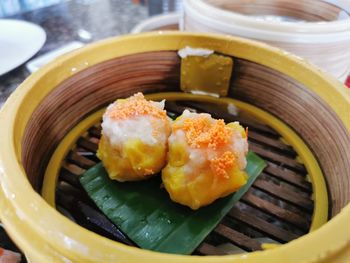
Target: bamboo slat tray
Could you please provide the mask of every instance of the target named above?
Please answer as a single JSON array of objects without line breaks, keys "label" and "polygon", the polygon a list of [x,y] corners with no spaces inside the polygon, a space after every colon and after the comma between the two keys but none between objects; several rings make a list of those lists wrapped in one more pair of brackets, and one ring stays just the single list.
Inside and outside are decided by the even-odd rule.
[{"label": "bamboo slat tray", "polygon": [[[228,121],[239,120],[244,126],[249,127],[250,149],[268,161],[268,166],[253,187],[231,211],[217,227],[196,250],[194,254],[205,255],[222,255],[226,254],[217,246],[224,243],[232,243],[246,251],[262,250],[262,243],[255,238],[269,238],[283,244],[309,232],[313,211],[312,186],[306,177],[307,171],[303,164],[297,161],[297,154],[291,146],[284,143],[280,134],[273,129],[252,118],[248,118],[244,112],[237,116],[233,116],[214,105],[209,105],[204,103],[186,102],[169,102],[165,103],[167,110],[171,116],[178,116],[185,109],[198,112],[211,112],[213,116],[224,118]],[[68,153],[60,170],[56,191],[56,207],[63,213],[83,227],[122,243],[133,245],[98,209],[91,201],[82,188],[78,179],[80,175],[99,161],[95,154],[102,127],[98,124],[88,129],[84,136],[79,137],[74,148]],[[45,188],[45,192],[54,190]]]}]

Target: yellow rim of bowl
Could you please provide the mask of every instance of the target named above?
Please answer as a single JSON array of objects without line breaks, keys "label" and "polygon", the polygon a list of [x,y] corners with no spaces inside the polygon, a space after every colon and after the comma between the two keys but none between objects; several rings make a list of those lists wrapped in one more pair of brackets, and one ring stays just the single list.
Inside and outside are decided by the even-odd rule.
[{"label": "yellow rim of bowl", "polygon": [[23,82],[5,104],[0,114],[0,146],[0,215],[3,222],[11,236],[33,261],[44,262],[55,257],[60,260],[69,259],[76,262],[104,262],[116,260],[120,262],[165,262],[237,262],[243,260],[247,262],[271,262],[283,259],[286,262],[308,262],[331,257],[339,257],[348,251],[350,240],[350,229],[348,225],[350,218],[350,205],[346,206],[340,213],[319,229],[287,244],[270,250],[243,255],[218,257],[213,255],[208,257],[171,255],[142,250],[113,242],[83,229],[61,215],[41,198],[32,188],[21,165],[21,139],[29,119],[36,107],[49,92],[70,76],[92,65],[114,58],[144,52],[168,50],[178,50],[186,46],[201,47],[261,64],[285,74],[297,80],[315,93],[334,110],[348,131],[350,131],[350,117],[348,113],[350,105],[350,94],[341,83],[295,56],[287,54],[280,50],[261,43],[228,36],[174,32],[156,32],[104,40],[98,43],[92,44],[63,56],[39,70]]}]

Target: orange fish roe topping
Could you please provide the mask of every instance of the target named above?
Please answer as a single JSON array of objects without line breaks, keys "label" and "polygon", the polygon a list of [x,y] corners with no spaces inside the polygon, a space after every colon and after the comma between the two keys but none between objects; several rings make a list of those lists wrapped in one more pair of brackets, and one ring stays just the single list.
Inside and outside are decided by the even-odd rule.
[{"label": "orange fish roe topping", "polygon": [[221,157],[210,160],[210,167],[213,173],[218,176],[226,178],[229,178],[229,175],[227,173],[227,171],[233,167],[234,167],[236,158],[234,154],[232,152],[228,151],[226,151]]},{"label": "orange fish roe topping", "polygon": [[184,120],[182,129],[185,131],[187,141],[190,146],[195,148],[206,147],[210,148],[215,149],[228,143],[232,135],[232,130],[226,126],[223,120],[217,120],[211,121],[211,119],[205,116],[191,119],[186,119]]},{"label": "orange fish roe topping", "polygon": [[131,118],[136,116],[145,115],[150,115],[157,118],[163,119],[167,118],[166,111],[159,108],[154,105],[149,101],[145,99],[142,93],[138,93],[133,96],[123,101],[117,101],[112,107],[107,110],[106,115],[115,120],[119,120]]},{"label": "orange fish roe topping", "polygon": [[152,135],[155,139],[155,137],[159,136],[160,132],[159,127],[157,127],[156,122],[153,118],[151,121],[150,121],[153,128],[152,133]]}]

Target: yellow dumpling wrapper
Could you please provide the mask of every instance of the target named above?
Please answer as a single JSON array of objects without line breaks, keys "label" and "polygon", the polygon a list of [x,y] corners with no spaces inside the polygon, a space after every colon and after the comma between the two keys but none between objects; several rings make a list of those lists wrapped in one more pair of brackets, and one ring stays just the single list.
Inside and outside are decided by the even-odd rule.
[{"label": "yellow dumpling wrapper", "polygon": [[110,178],[121,182],[128,181],[136,181],[146,179],[151,175],[160,171],[165,164],[166,154],[166,150],[164,146],[160,145],[149,145],[142,143],[142,141],[138,139],[130,139],[124,143],[124,147],[120,150],[111,146],[110,142],[102,135],[99,145],[99,148],[97,154],[98,158],[102,160]]}]

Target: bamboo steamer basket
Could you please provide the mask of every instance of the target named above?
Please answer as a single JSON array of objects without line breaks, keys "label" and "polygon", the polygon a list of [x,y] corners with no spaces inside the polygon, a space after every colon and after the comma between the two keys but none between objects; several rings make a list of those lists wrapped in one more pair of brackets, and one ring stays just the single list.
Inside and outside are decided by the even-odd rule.
[{"label": "bamboo steamer basket", "polygon": [[256,0],[252,1],[248,0],[231,1],[225,0],[185,0],[184,7],[183,27],[185,31],[210,32],[228,34],[262,41],[290,52],[308,60],[345,82],[350,70],[350,1],[303,0],[295,2],[284,0]]},{"label": "bamboo steamer basket", "polygon": [[[350,94],[341,83],[307,63],[278,49],[257,42],[226,36],[199,34],[159,32],[115,38],[89,45],[57,59],[30,76],[11,96],[0,113],[0,217],[9,234],[26,255],[31,262],[277,262],[348,262],[350,258],[350,231],[348,224],[350,217],[350,133]],[[63,158],[71,148],[78,137],[96,121],[96,112],[117,98],[128,96],[138,91],[149,93],[179,91],[180,61],[176,51],[186,46],[207,48],[234,59],[235,66],[228,97],[218,99],[224,101],[232,97],[240,101],[237,105],[249,103],[250,107],[257,108],[261,118],[281,132],[286,128],[285,137],[296,147],[301,159],[315,159],[314,165],[305,164],[310,173],[314,170],[323,176],[312,178],[315,205],[319,211],[310,233],[281,246],[268,250],[238,255],[216,256],[186,256],[157,253],[128,246],[111,240],[78,226],[61,214],[40,195],[45,171],[50,175],[62,165]],[[327,191],[316,191],[325,179],[328,188],[330,221],[322,225],[327,218],[328,205],[320,209],[319,203],[327,204]],[[57,154],[62,157],[53,162]],[[208,98],[208,103],[214,98]]]}]

